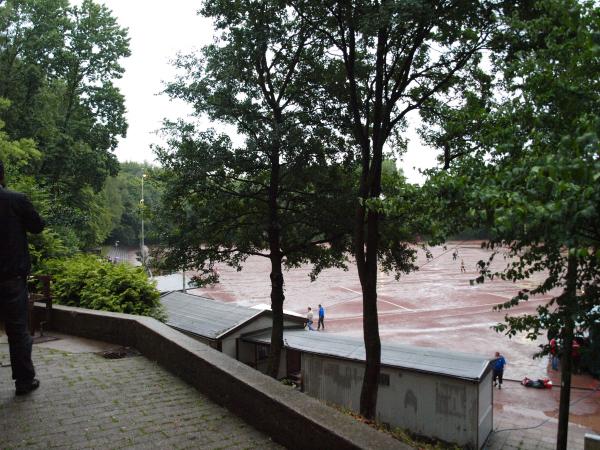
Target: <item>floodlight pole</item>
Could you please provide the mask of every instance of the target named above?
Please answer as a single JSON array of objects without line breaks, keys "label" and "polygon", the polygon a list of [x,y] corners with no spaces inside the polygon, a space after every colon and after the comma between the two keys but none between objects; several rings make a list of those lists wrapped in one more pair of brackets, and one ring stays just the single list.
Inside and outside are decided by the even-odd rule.
[{"label": "floodlight pole", "polygon": [[140,202],[141,208],[141,253],[140,251],[141,257],[141,262],[144,269],[146,265],[145,262],[145,247],[144,224],[144,180],[147,175],[143,172],[141,179],[141,198]]}]

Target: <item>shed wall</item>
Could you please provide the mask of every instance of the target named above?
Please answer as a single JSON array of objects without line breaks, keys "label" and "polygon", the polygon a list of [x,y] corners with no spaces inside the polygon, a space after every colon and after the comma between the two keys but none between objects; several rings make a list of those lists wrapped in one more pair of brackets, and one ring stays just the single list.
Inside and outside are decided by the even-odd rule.
[{"label": "shed wall", "polygon": [[482,379],[479,385],[479,407],[478,440],[478,446],[482,447],[493,428],[493,406],[492,379],[493,375],[491,369]]},{"label": "shed wall", "polygon": [[236,340],[242,335],[251,332],[271,327],[272,325],[272,318],[268,316],[262,316],[250,322],[222,340],[222,352],[235,359],[236,357]]},{"label": "shed wall", "polygon": [[[479,387],[477,383],[448,377],[384,367],[381,372],[384,376],[383,383],[389,376],[389,385],[380,383],[377,410],[377,420],[395,427],[401,427],[417,434],[454,443],[464,447],[478,448],[478,408],[485,405],[479,405]],[[364,365],[356,362],[304,353],[302,357],[302,373],[305,392],[312,396],[358,411],[359,407]],[[491,384],[491,378],[487,382]]]},{"label": "shed wall", "polygon": [[246,342],[240,339],[238,342],[238,360],[243,363],[249,365],[254,366],[256,350],[256,344]]}]

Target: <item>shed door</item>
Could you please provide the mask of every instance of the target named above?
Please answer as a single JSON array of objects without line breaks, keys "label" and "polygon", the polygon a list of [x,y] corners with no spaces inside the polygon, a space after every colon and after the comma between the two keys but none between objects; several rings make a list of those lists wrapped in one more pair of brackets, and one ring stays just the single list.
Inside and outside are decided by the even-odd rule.
[{"label": "shed door", "polygon": [[286,349],[287,375],[299,373],[301,370],[301,352],[289,349]]}]

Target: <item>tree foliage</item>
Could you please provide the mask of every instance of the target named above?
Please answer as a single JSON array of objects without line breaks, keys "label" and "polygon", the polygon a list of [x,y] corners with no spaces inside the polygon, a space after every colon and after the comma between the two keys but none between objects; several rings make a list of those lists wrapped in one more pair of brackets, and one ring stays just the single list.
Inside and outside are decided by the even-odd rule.
[{"label": "tree foliage", "polygon": [[47,261],[45,273],[53,276],[53,295],[55,300],[61,304],[91,309],[150,316],[161,319],[164,315],[160,308],[159,295],[154,284],[148,280],[147,275],[141,267],[133,267],[128,264],[113,264],[95,256],[87,255],[79,255],[66,259]]},{"label": "tree foliage", "polygon": [[320,61],[325,50],[309,33],[307,22],[280,1],[257,2],[249,1],[207,1],[202,10],[203,14],[214,18],[218,41],[206,47],[199,54],[179,57],[177,65],[183,75],[167,87],[168,93],[193,105],[196,114],[233,127],[244,142],[237,143],[224,133],[201,129],[197,124],[181,122],[165,124],[170,139],[168,148],[158,148],[158,156],[166,171],[164,214],[173,225],[168,231],[168,263],[174,268],[194,266],[204,272],[206,282],[214,281],[213,263],[219,260],[239,269],[250,254],[270,259],[271,304],[274,315],[269,368],[270,375],[277,376],[283,331],[284,269],[306,263],[314,264],[313,277],[324,267],[343,266],[347,244],[349,211],[354,183],[352,157],[342,154],[348,146],[345,137],[327,124],[323,113],[314,108],[319,90],[310,88],[320,72]]},{"label": "tree foliage", "polygon": [[[159,243],[158,230],[155,224],[156,221],[165,221],[160,216],[156,217],[154,213],[159,206],[162,193],[161,168],[144,163],[128,162],[122,162],[119,166],[119,174],[115,177],[109,177],[106,181],[102,193],[111,212],[112,226],[106,242],[113,243],[118,240],[122,245],[135,246],[140,245],[140,240],[142,209],[144,214],[145,242],[150,245]],[[141,181],[144,174],[146,175],[144,187],[144,203],[141,202]]]},{"label": "tree foliage", "polygon": [[[487,245],[494,249],[493,259],[502,254],[510,259],[501,271],[491,270],[490,261],[482,261],[480,282],[497,277],[513,281],[528,279],[535,274],[541,275],[541,281],[530,289],[524,289],[497,309],[508,309],[538,294],[552,295],[550,302],[538,306],[535,313],[510,316],[495,328],[511,336],[524,331],[530,339],[536,339],[547,330],[562,339],[562,382],[558,448],[566,448],[571,364],[571,345],[576,331],[582,333],[599,325],[600,283],[600,78],[600,10],[594,2],[580,2],[573,0],[551,0],[535,3],[530,9],[515,9],[506,19],[495,41],[497,45],[492,60],[497,94],[486,101],[485,113],[479,114],[480,129],[461,141],[453,138],[451,131],[456,127],[467,126],[475,116],[464,109],[454,111],[438,124],[439,143],[460,155],[446,172],[433,179],[455,203],[467,209],[462,223],[487,224],[492,235]],[[542,354],[548,348],[542,344]]]},{"label": "tree foliage", "polygon": [[105,204],[99,193],[107,176],[117,174],[118,164],[113,153],[119,136],[124,136],[127,128],[124,116],[124,99],[112,81],[122,75],[120,59],[129,55],[127,35],[106,7],[89,0],[84,0],[79,6],[71,6],[67,0],[8,0],[0,4],[0,95],[11,102],[0,113],[6,126],[5,131],[11,140],[34,142],[41,155],[27,173],[34,177],[38,190],[45,192],[50,200],[45,216],[54,229],[67,240],[80,247],[91,247],[101,242],[110,231]]},{"label": "tree foliage", "polygon": [[[331,113],[331,120],[341,133],[350,136],[360,152],[359,202],[355,210],[353,253],[356,259],[363,296],[363,330],[366,352],[366,366],[361,395],[361,414],[369,418],[375,417],[379,375],[381,346],[379,335],[377,304],[377,274],[382,260],[385,268],[400,274],[414,269],[415,249],[410,244],[418,239],[419,233],[408,225],[410,221],[393,221],[393,215],[387,216],[382,190],[382,167],[385,149],[391,146],[401,149],[406,145],[401,135],[406,128],[408,114],[421,108],[439,95],[447,94],[453,86],[463,86],[465,77],[471,78],[494,27],[495,2],[469,1],[343,1],[296,0],[291,3],[302,18],[309,22],[314,33],[322,39],[329,50],[326,55],[326,77],[320,77],[321,107]],[[412,195],[398,196],[394,209],[405,213],[413,207],[408,200]],[[383,237],[384,217],[403,232]]]}]

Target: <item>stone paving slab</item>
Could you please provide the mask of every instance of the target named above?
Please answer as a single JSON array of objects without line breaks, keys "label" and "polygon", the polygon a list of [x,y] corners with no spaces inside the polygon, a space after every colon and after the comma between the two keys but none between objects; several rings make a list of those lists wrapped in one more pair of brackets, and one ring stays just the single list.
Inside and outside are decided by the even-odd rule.
[{"label": "stone paving slab", "polygon": [[[493,431],[484,447],[485,450],[552,450],[556,448],[557,429],[558,423],[556,411],[551,410],[536,409],[540,402],[517,405],[517,400],[509,401],[502,395],[509,395],[517,397],[526,389],[518,383],[505,383],[501,391],[494,390],[494,418]],[[586,433],[593,433],[591,429],[573,422],[577,418],[571,413],[568,436],[568,448],[575,450],[584,448],[584,438]],[[577,402],[582,397],[597,397],[598,393],[587,391],[572,391],[572,404]],[[558,388],[555,392],[533,389],[541,396],[560,395]]]},{"label": "stone paving slab", "polygon": [[273,449],[281,447],[264,434],[256,430],[156,364],[141,356],[110,360],[93,353],[71,353],[35,345],[33,358],[42,387],[25,397],[15,397],[6,343],[0,346],[0,449],[28,448],[33,449],[69,448],[74,449],[164,448],[175,449],[195,448],[212,449]]}]

